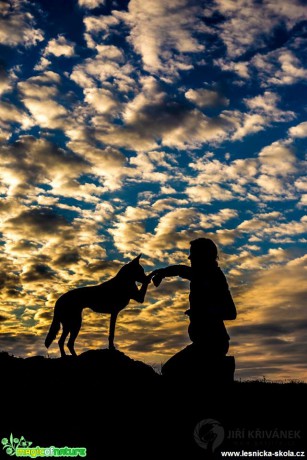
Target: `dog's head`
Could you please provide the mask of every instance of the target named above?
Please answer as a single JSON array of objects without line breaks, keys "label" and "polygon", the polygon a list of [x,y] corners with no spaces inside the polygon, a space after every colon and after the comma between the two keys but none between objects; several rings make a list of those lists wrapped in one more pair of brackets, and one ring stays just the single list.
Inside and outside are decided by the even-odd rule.
[{"label": "dog's head", "polygon": [[131,275],[135,281],[142,283],[146,282],[146,280],[147,278],[143,268],[140,263],[140,259],[142,254],[141,254],[134,259],[128,264],[127,265],[131,274]]}]

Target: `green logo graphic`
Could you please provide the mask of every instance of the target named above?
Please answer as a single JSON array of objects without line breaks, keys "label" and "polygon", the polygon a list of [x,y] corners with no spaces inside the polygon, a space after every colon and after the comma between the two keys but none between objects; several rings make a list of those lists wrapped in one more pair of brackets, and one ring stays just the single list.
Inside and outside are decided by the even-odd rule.
[{"label": "green logo graphic", "polygon": [[5,438],[2,439],[3,448],[7,454],[11,456],[16,455],[16,451],[20,446],[23,448],[27,448],[31,446],[32,442],[27,442],[23,436],[19,439],[13,437],[13,434],[11,434],[9,439]]},{"label": "green logo graphic", "polygon": [[14,437],[12,433],[9,438],[3,438],[1,442],[5,451],[9,456],[26,457],[34,458],[39,457],[85,457],[87,453],[86,452],[86,448],[82,447],[54,447],[56,446],[44,447],[36,446],[31,447],[33,443],[28,441],[22,435],[20,439]]}]

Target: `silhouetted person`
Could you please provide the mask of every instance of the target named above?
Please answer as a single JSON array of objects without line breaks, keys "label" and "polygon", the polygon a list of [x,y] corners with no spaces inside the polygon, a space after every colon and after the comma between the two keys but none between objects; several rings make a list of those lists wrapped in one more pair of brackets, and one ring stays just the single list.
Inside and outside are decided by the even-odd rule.
[{"label": "silhouetted person", "polygon": [[236,317],[236,310],[225,276],[217,264],[218,254],[216,245],[211,239],[203,238],[199,238],[190,242],[190,253],[189,258],[191,262],[191,266],[181,265],[175,265],[160,269],[153,272],[153,282],[157,287],[165,277],[178,276],[184,279],[190,280],[190,293],[189,297],[190,305],[190,309],[186,313],[190,319],[188,331],[190,339],[202,353],[212,356],[225,356],[229,348],[229,337],[224,324],[224,320],[234,320]]}]

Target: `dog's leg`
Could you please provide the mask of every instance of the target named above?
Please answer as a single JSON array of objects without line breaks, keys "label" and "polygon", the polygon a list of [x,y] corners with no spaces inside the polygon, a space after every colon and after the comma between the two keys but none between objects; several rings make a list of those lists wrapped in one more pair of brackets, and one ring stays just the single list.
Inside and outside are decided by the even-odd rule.
[{"label": "dog's leg", "polygon": [[58,344],[60,349],[61,355],[61,357],[65,357],[66,355],[64,348],[65,341],[67,336],[69,333],[69,328],[67,325],[63,324],[63,329],[62,334],[58,342]]},{"label": "dog's leg", "polygon": [[111,314],[110,324],[109,333],[109,349],[110,349],[114,350],[115,348],[114,344],[115,328],[118,312],[116,312]]},{"label": "dog's leg", "polygon": [[77,355],[74,349],[74,344],[80,330],[82,321],[82,318],[81,315],[79,319],[74,322],[70,329],[70,337],[67,344],[69,350],[72,356],[77,356]]}]

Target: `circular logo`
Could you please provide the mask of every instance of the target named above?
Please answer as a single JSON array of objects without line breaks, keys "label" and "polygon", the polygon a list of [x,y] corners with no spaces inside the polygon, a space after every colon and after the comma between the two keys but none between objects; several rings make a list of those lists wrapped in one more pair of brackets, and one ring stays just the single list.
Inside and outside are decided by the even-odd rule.
[{"label": "circular logo", "polygon": [[222,443],[224,439],[224,429],[222,425],[217,420],[211,419],[204,419],[198,423],[195,427],[194,432],[194,438],[196,442],[200,447],[213,453]]}]

